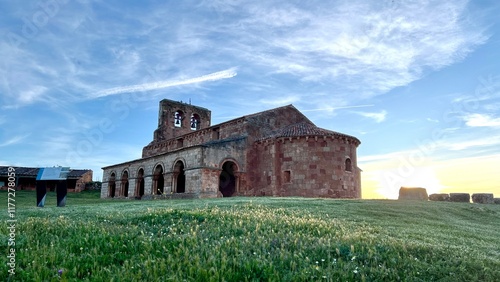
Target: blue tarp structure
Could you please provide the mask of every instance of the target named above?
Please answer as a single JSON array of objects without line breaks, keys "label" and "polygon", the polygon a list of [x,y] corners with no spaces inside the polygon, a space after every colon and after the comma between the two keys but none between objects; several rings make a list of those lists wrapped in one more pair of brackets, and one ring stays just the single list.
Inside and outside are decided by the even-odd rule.
[{"label": "blue tarp structure", "polygon": [[61,207],[65,206],[66,202],[67,188],[67,178],[70,171],[70,167],[49,167],[45,168],[40,168],[40,169],[36,178],[37,204],[38,207],[43,207],[45,203],[46,194],[47,190],[46,185],[47,181],[57,181],[57,187],[56,191],[57,197],[57,206]]}]

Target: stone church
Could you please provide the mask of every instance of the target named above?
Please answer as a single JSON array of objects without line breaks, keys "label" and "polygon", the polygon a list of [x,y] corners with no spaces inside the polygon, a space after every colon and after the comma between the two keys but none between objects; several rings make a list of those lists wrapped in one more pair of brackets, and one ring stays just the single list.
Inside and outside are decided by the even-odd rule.
[{"label": "stone church", "polygon": [[237,118],[211,126],[211,110],[185,103],[165,99],[159,102],[158,127],[154,132],[153,141],[143,148],[142,158],[104,167],[101,198],[119,197],[124,198],[199,198],[245,196],[288,196],[346,198],[361,198],[360,170],[357,166],[357,157],[356,150],[361,142],[355,137],[317,127],[305,116],[292,105],[285,106]]}]

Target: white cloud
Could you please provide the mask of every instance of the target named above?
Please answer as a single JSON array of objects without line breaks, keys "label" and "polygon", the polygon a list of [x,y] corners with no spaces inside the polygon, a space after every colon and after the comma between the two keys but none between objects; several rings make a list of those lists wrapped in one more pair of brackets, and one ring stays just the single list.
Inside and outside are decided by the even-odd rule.
[{"label": "white cloud", "polygon": [[[0,71],[0,75],[15,83],[6,84],[0,89],[13,97],[24,91],[23,80],[46,88],[46,95],[62,100],[73,98],[68,94],[95,93],[93,97],[174,86],[195,73],[206,73],[214,67],[224,69],[234,65],[245,65],[245,73],[263,81],[271,77],[274,84],[290,92],[281,80],[275,80],[276,76],[289,75],[294,80],[306,83],[303,89],[310,89],[307,83],[335,89],[330,97],[348,102],[339,106],[360,102],[360,98],[377,95],[419,79],[425,68],[437,69],[460,60],[473,49],[487,40],[483,30],[468,20],[468,1],[426,1],[416,4],[406,1],[371,1],[355,0],[347,2],[317,1],[302,3],[251,2],[229,0],[225,1],[204,1],[189,13],[178,13],[193,4],[180,3],[154,7],[149,4],[128,11],[125,18],[104,17],[108,11],[119,14],[119,6],[79,2],[66,5],[36,37],[15,50],[0,46],[0,51],[9,55]],[[311,95],[301,102],[317,105],[324,104],[325,99]],[[25,93],[24,101],[37,101],[37,91],[30,90]],[[133,85],[112,88],[108,85],[121,85],[125,80]],[[165,76],[180,78],[169,81],[161,79]],[[242,80],[239,87],[245,88],[246,81]],[[39,50],[53,50],[50,54]],[[53,92],[59,90],[68,96]],[[196,83],[186,79],[186,83]]]},{"label": "white cloud", "polygon": [[268,98],[259,100],[259,102],[263,104],[277,106],[291,104],[300,100],[300,96],[298,95],[288,95],[290,96],[282,97],[277,97],[273,99]]},{"label": "white cloud", "polygon": [[445,148],[454,151],[459,151],[468,149],[472,148],[483,147],[487,146],[500,145],[500,136],[489,136],[491,137],[479,138],[474,140],[468,141],[449,143],[442,143],[441,145]]},{"label": "white cloud", "polygon": [[476,46],[485,42],[487,38],[483,33],[463,20],[467,12],[467,1],[429,1],[417,4],[401,1],[396,5],[386,6],[390,1],[381,2],[349,1],[344,4],[318,3],[316,8],[287,5],[283,5],[278,8],[260,2],[247,5],[241,9],[248,12],[231,28],[240,40],[236,46],[226,46],[239,57],[257,64],[270,67],[273,72],[291,74],[306,80],[320,81],[332,80],[347,91],[360,90],[362,94],[378,94],[398,86],[405,85],[419,78],[424,68],[440,68],[461,59]]},{"label": "white cloud", "polygon": [[463,117],[464,121],[465,121],[467,126],[472,127],[500,127],[500,118],[496,118],[491,116],[492,115],[484,114],[479,114],[475,113],[477,114],[470,114]]},{"label": "white cloud", "polygon": [[308,109],[300,111],[302,112],[312,112],[323,111],[332,112],[336,110],[344,109],[359,108],[368,107],[372,107],[375,105],[371,104],[367,104],[365,105],[353,105],[349,106],[333,107],[326,107],[314,109]]},{"label": "white cloud", "polygon": [[387,111],[385,110],[383,110],[379,112],[354,112],[357,114],[367,118],[373,119],[376,123],[380,123],[384,121],[385,120],[387,115]]},{"label": "white cloud", "polygon": [[141,84],[128,86],[124,86],[107,89],[100,91],[95,94],[90,97],[92,98],[104,97],[106,96],[127,93],[160,89],[177,86],[193,84],[210,81],[214,81],[233,77],[237,75],[237,74],[234,68],[225,70],[193,78],[177,80],[170,80],[160,81],[152,83]]},{"label": "white cloud", "polygon": [[11,138],[1,143],[0,142],[0,147],[4,147],[16,144],[20,142],[29,136],[31,134],[25,134],[23,135],[18,135]]},{"label": "white cloud", "polygon": [[21,102],[24,104],[29,104],[34,102],[40,100],[43,95],[47,90],[47,88],[43,86],[35,86],[33,87],[20,93],[19,100]]}]

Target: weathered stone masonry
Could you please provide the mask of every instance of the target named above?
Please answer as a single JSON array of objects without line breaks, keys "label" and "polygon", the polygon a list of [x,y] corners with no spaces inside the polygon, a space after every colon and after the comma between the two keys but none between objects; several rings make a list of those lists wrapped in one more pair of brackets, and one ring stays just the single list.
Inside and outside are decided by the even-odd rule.
[{"label": "weathered stone masonry", "polygon": [[346,198],[361,198],[360,170],[357,166],[356,150],[360,143],[357,138],[317,127],[294,107],[290,105],[242,117],[212,126],[210,122],[211,112],[207,109],[166,99],[160,101],[158,127],[154,133],[153,141],[143,148],[142,158],[124,163],[104,167],[103,183],[101,193],[101,198],[112,197],[141,198],[154,196],[183,197],[254,196],[292,196]]}]

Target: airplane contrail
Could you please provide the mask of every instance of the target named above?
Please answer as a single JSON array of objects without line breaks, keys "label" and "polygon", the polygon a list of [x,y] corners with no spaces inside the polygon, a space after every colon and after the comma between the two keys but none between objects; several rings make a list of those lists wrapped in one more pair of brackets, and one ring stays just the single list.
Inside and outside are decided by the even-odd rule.
[{"label": "airplane contrail", "polygon": [[181,80],[167,80],[149,83],[126,86],[123,86],[106,89],[98,92],[92,98],[106,97],[105,96],[127,93],[160,89],[176,86],[192,84],[209,81],[214,81],[233,77],[237,75],[235,68],[224,70],[197,77]]}]

